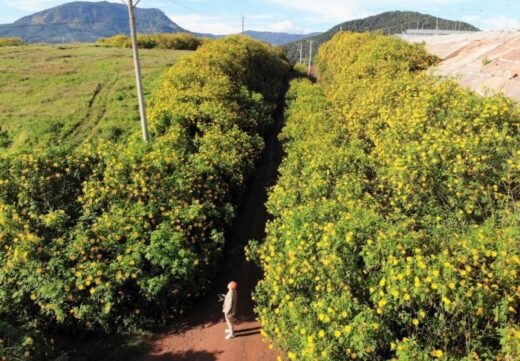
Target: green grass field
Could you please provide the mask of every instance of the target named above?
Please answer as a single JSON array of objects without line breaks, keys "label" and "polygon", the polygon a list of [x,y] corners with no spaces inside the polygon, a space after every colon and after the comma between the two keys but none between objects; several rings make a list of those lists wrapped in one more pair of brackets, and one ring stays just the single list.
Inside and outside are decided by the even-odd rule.
[{"label": "green grass field", "polygon": [[[75,146],[88,137],[120,138],[139,128],[139,119],[133,63],[131,49],[105,48],[90,44],[86,45],[75,44],[63,46],[55,45],[35,45],[0,48],[0,130],[7,133],[7,142],[4,134],[0,134],[0,147],[7,146],[9,150],[32,149],[54,145]],[[150,95],[165,70],[190,51],[154,50],[141,50],[143,77],[146,95]]]}]

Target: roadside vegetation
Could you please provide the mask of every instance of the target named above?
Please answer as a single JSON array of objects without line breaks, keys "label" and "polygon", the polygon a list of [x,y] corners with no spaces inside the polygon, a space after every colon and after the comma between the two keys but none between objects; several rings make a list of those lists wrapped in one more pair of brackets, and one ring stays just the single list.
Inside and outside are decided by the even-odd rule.
[{"label": "roadside vegetation", "polygon": [[[204,43],[211,41],[211,39],[205,38],[200,38],[194,35],[186,33],[166,33],[164,34],[138,34],[137,39],[138,47],[146,49],[152,49],[156,48],[160,49],[179,50],[189,50],[193,51],[198,49]],[[124,34],[120,34],[112,37],[99,39],[97,43],[104,46],[126,48],[131,48],[131,41],[130,37]]]},{"label": "roadside vegetation", "polygon": [[233,221],[247,181],[264,146],[263,136],[272,124],[271,115],[283,94],[290,67],[281,51],[245,37],[235,36],[205,44],[193,55],[184,58],[164,75],[152,99],[149,113],[153,141],[148,144],[140,140],[140,131],[135,131],[124,144],[102,139],[90,141],[75,149],[51,148],[43,152],[26,151],[0,157],[0,265],[0,358],[48,360],[53,358],[49,332],[98,332],[109,334],[136,328],[162,324],[185,313],[196,298],[208,291],[225,244],[225,233]]},{"label": "roadside vegetation", "polygon": [[0,37],[0,47],[5,46],[19,46],[24,44],[21,38],[16,37],[4,38]]},{"label": "roadside vegetation", "polygon": [[519,297],[518,275],[520,271],[519,190],[520,162],[520,108],[516,102],[500,96],[486,98],[461,88],[453,81],[440,79],[423,72],[437,61],[421,48],[394,38],[378,35],[341,33],[321,47],[317,61],[319,71],[317,84],[302,79],[293,81],[288,96],[287,122],[282,134],[286,156],[281,168],[281,175],[269,198],[268,209],[273,218],[267,229],[265,244],[250,243],[249,255],[259,260],[265,273],[255,295],[264,335],[291,360],[492,360],[516,360],[520,358]]}]

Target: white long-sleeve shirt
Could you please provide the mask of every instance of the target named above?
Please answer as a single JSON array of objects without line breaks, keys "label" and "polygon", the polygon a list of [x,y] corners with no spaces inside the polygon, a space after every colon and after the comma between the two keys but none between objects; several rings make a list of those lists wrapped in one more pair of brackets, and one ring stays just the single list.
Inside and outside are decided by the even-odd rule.
[{"label": "white long-sleeve shirt", "polygon": [[226,295],[224,300],[223,307],[223,313],[229,314],[233,314],[233,316],[236,312],[237,298],[237,291],[235,290],[230,289]]}]

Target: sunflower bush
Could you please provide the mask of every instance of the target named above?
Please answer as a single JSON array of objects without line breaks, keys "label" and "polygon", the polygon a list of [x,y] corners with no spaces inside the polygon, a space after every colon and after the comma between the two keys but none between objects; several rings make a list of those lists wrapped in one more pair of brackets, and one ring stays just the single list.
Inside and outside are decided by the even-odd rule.
[{"label": "sunflower bush", "polygon": [[22,39],[18,37],[0,37],[0,47],[3,46],[19,46],[24,45],[24,43]]},{"label": "sunflower bush", "polygon": [[[158,34],[141,34],[137,35],[137,43],[140,48],[149,49],[157,48],[161,49],[180,50],[189,50],[193,51],[198,49],[201,45],[210,41],[212,39],[206,38],[200,38],[194,35],[186,33],[160,33]],[[97,44],[107,47],[132,48],[131,40],[129,36],[124,34],[118,34],[111,37],[98,39]]]},{"label": "sunflower bush", "polygon": [[[149,110],[153,141],[144,144],[137,133],[124,145],[104,141],[84,145],[71,153],[53,150],[39,154],[2,155],[0,162],[0,319],[9,320],[14,328],[28,320],[35,321],[37,330],[61,327],[113,331],[152,320],[156,322],[182,314],[193,299],[207,291],[225,242],[225,233],[232,222],[246,182],[264,146],[263,135],[272,122],[271,113],[284,91],[289,65],[281,52],[262,43],[236,36],[205,44],[197,52],[181,61],[165,75]],[[0,344],[0,358],[10,351]]]},{"label": "sunflower bush", "polygon": [[321,48],[317,60],[321,72],[317,84],[304,80],[293,80],[288,95],[287,122],[282,134],[287,155],[281,166],[281,175],[268,200],[268,209],[274,219],[268,224],[266,241],[255,254],[264,269],[264,277],[256,289],[255,297],[264,335],[292,360],[516,360],[520,358],[519,300],[520,242],[518,199],[520,162],[519,135],[520,107],[501,95],[485,98],[423,71],[437,61],[418,46],[409,45],[400,40],[380,35],[341,33]]}]

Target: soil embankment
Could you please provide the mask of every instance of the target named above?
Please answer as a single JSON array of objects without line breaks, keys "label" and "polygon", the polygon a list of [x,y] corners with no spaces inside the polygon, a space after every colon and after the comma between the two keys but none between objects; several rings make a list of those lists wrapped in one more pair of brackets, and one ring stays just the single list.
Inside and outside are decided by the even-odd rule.
[{"label": "soil embankment", "polygon": [[481,32],[452,35],[413,37],[405,39],[411,42],[425,42],[427,50],[440,57],[442,61],[436,69],[436,73],[440,75],[457,77],[461,86],[468,87],[482,94],[499,91],[520,102],[520,31],[511,31],[509,32]]}]

